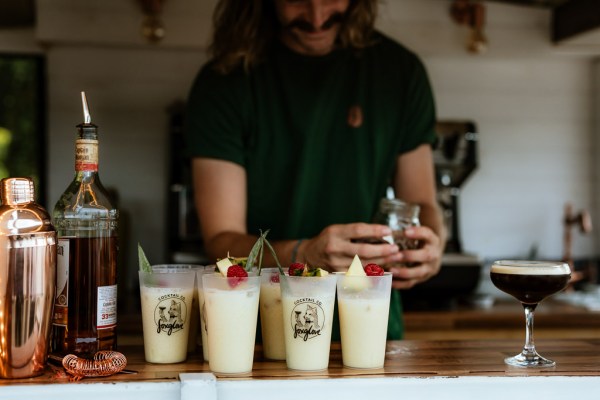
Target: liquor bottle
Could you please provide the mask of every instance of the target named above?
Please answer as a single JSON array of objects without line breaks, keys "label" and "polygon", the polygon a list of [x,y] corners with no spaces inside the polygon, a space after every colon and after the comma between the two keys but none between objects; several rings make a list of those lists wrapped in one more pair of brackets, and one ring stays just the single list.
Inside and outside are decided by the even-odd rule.
[{"label": "liquor bottle", "polygon": [[117,298],[117,260],[118,246],[117,233],[118,211],[112,204],[108,194],[100,180],[98,170],[98,127],[92,123],[84,91],[82,97],[84,113],[84,122],[77,126],[77,136],[75,150],[75,177],[57,202],[53,211],[53,220],[57,233],[57,282],[52,331],[52,352],[60,354],[74,353],[83,356],[90,356],[100,350],[116,350]]}]

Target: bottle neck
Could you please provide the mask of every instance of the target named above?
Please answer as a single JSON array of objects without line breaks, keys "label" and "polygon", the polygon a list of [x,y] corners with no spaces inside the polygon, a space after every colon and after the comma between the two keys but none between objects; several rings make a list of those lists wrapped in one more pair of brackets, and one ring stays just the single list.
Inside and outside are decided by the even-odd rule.
[{"label": "bottle neck", "polygon": [[98,172],[98,142],[97,138],[84,138],[80,137],[76,140],[75,161],[75,170],[77,174],[83,173],[85,175],[93,174]]}]

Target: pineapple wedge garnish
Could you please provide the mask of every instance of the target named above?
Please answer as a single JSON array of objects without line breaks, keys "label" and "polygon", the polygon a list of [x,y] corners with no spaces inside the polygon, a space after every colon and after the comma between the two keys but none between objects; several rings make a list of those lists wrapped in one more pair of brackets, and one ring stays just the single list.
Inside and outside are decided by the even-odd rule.
[{"label": "pineapple wedge garnish", "polygon": [[353,260],[348,269],[346,273],[346,276],[366,276],[366,273],[358,256],[359,255],[355,255]]},{"label": "pineapple wedge garnish", "polygon": [[234,265],[231,261],[229,257],[227,257],[220,260],[216,263],[218,271],[220,272],[222,276],[227,277],[227,270],[233,265]]},{"label": "pineapple wedge garnish", "polygon": [[370,283],[368,279],[358,255],[355,255],[353,260],[348,269],[345,275],[348,279],[344,279],[343,284],[346,288],[357,291],[361,291],[369,287]]},{"label": "pineapple wedge garnish", "polygon": [[219,272],[225,277],[227,277],[227,269],[233,265],[239,265],[245,269],[248,257],[231,257],[228,252],[227,257],[226,257],[217,261],[216,265]]}]

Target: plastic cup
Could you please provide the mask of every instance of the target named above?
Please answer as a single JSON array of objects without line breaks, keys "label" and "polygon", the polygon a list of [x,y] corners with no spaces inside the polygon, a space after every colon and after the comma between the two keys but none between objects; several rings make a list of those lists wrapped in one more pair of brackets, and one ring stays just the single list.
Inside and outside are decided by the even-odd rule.
[{"label": "plastic cup", "polygon": [[[197,291],[194,289],[194,293],[192,301],[190,324],[190,331],[188,336],[187,351],[188,353],[192,353],[197,349],[199,341],[200,331],[200,324],[199,301]],[[191,270],[195,272],[200,271],[204,271],[206,267],[201,265],[191,264],[160,264],[156,265],[152,265],[152,271],[159,271],[166,268],[175,268],[187,270]],[[197,286],[197,277],[195,277],[194,288]]]},{"label": "plastic cup", "polygon": [[336,276],[332,274],[322,277],[301,277],[284,275],[280,277],[281,281],[281,291],[283,310],[283,318],[286,353],[286,362],[289,369],[309,371],[325,370],[328,366],[330,351],[332,326],[336,287]]},{"label": "plastic cup", "polygon": [[176,363],[186,361],[187,348],[194,291],[194,283],[195,271],[178,268],[164,268],[151,273],[139,271],[145,359],[149,363]]},{"label": "plastic cup", "polygon": [[352,368],[382,368],[384,364],[391,289],[392,277],[391,273],[386,273],[382,276],[346,276],[339,273],[337,284],[337,292],[343,365]]},{"label": "plastic cup", "polygon": [[274,360],[286,360],[285,343],[283,329],[283,315],[280,285],[280,273],[278,268],[262,268],[261,273],[260,306],[260,313],[263,353],[264,358]]},{"label": "plastic cup", "polygon": [[236,374],[247,373],[252,370],[258,313],[260,285],[260,276],[251,276],[244,278],[226,278],[219,274],[203,274],[202,279],[203,285],[204,309],[206,317],[207,339],[209,358],[209,367],[211,371],[224,374]]}]

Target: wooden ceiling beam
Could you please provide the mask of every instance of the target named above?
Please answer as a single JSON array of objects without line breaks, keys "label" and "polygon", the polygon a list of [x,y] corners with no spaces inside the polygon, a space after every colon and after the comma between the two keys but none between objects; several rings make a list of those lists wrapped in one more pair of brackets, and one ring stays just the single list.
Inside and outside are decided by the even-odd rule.
[{"label": "wooden ceiling beam", "polygon": [[571,0],[554,8],[552,12],[552,41],[555,43],[571,38],[577,35],[600,27],[600,0]]}]

